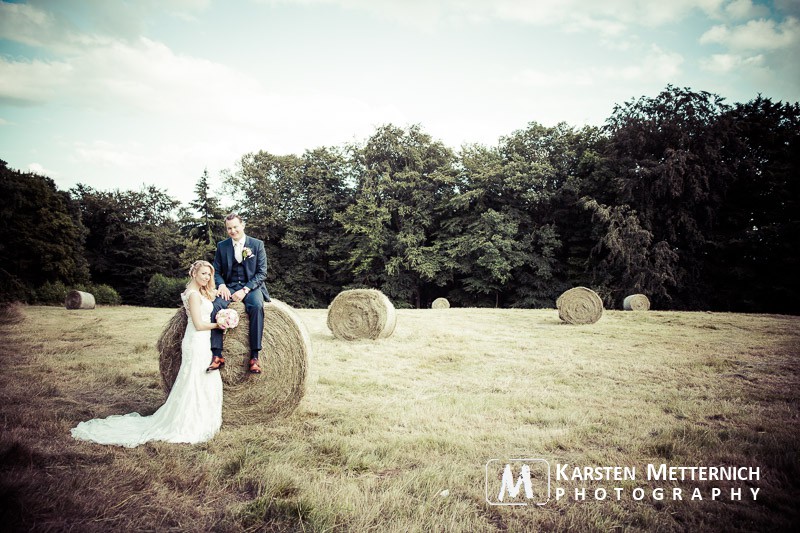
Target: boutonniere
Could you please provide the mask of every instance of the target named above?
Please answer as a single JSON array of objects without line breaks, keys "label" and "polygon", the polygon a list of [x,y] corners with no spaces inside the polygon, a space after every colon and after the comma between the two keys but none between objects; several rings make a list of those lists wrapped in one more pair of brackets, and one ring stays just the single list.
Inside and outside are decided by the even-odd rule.
[{"label": "boutonniere", "polygon": [[248,247],[243,247],[242,252],[242,259],[243,261],[252,256],[253,256],[253,251]]}]

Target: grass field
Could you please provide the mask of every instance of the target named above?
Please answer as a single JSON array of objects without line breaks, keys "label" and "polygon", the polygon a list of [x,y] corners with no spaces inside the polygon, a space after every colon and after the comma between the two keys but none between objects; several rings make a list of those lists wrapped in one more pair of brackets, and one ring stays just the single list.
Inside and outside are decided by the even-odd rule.
[{"label": "grass field", "polygon": [[[561,324],[554,310],[449,309],[399,311],[394,336],[380,341],[340,342],[325,328],[326,310],[297,310],[310,332],[314,348],[306,396],[289,418],[266,421],[237,419],[225,414],[222,431],[210,442],[195,446],[152,443],[131,450],[73,441],[68,430],[83,419],[135,411],[150,415],[163,401],[155,342],[174,310],[121,307],[74,311],[50,307],[22,307],[23,323],[0,326],[2,365],[0,376],[0,525],[11,531],[768,531],[795,531],[800,521],[800,468],[797,451],[800,440],[800,317],[711,313],[606,311],[598,323],[584,327]],[[552,480],[568,495],[540,506],[497,506],[487,503],[486,462],[520,457],[547,459],[554,473],[556,465],[636,467],[636,480]],[[644,479],[647,465],[759,467],[758,481],[655,481]],[[575,501],[574,489],[586,488],[586,501]],[[595,501],[595,489],[606,488],[610,497]],[[730,499],[730,488],[741,489],[741,500]],[[663,500],[652,495],[658,488],[665,488]],[[682,499],[673,499],[673,488],[682,489]],[[697,488],[703,499],[689,499]],[[492,472],[488,485],[499,481]]]}]

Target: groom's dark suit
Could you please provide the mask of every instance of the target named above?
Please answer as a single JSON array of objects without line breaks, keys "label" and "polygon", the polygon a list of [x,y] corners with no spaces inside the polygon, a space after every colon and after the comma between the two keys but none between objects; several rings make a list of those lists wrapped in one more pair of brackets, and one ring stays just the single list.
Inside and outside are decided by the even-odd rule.
[{"label": "groom's dark suit", "polygon": [[[249,319],[249,338],[251,354],[257,355],[262,348],[262,342],[264,318],[263,303],[271,301],[265,283],[267,271],[267,260],[264,243],[260,240],[245,235],[245,248],[249,248],[252,254],[243,259],[241,263],[236,261],[233,242],[231,238],[218,242],[213,264],[215,269],[215,281],[217,286],[225,284],[232,294],[246,286],[250,291],[243,300]],[[224,330],[218,329],[211,329],[211,348],[213,354],[219,356],[222,351]],[[214,309],[211,316],[212,322],[216,320],[216,315],[219,310],[228,307],[229,302],[218,296],[214,302]]]}]

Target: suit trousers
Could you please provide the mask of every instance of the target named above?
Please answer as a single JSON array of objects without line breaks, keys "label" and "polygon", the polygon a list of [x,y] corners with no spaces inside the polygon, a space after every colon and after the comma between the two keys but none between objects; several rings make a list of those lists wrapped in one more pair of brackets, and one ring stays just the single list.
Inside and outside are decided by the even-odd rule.
[{"label": "suit trousers", "polygon": [[[264,320],[264,300],[262,292],[260,288],[249,292],[243,301],[249,320],[249,341],[251,354],[259,352],[262,348],[262,343]],[[224,329],[211,329],[211,350],[214,355],[222,355]],[[226,300],[218,296],[213,303],[213,310],[211,316],[211,321],[215,323],[218,310],[227,308],[231,301]]]}]

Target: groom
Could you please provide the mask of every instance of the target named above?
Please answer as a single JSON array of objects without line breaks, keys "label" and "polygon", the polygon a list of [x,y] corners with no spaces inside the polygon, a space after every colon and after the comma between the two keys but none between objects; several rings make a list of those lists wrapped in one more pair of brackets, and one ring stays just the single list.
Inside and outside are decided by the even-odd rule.
[{"label": "groom", "polygon": [[[238,214],[232,213],[225,217],[226,230],[230,238],[219,242],[214,256],[215,280],[218,290],[211,317],[214,323],[218,311],[228,307],[229,303],[243,301],[249,318],[249,344],[250,349],[249,372],[260,375],[259,352],[262,348],[264,313],[263,303],[271,301],[264,282],[267,272],[267,259],[263,241],[244,235],[245,223]],[[211,337],[212,364],[208,367],[209,371],[220,369],[225,363],[222,353],[224,329],[212,329]]]}]

